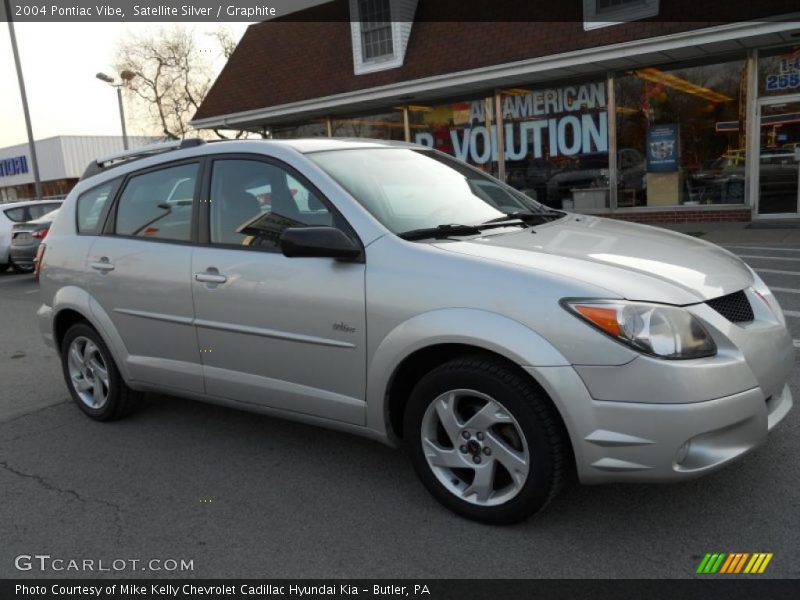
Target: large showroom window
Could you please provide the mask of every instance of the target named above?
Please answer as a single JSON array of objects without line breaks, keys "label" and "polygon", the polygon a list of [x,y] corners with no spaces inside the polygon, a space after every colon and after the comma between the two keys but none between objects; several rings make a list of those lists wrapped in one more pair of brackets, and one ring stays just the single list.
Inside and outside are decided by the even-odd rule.
[{"label": "large showroom window", "polygon": [[271,128],[271,137],[275,139],[290,139],[316,137],[325,137],[328,135],[326,119],[320,118],[306,123],[281,126],[275,126]]},{"label": "large showroom window", "polygon": [[616,78],[615,83],[618,161],[618,182],[617,207],[697,206],[720,204],[743,204],[745,200],[745,153],[747,68],[743,59],[728,62],[671,69],[651,67],[633,70]]},{"label": "large showroom window", "polygon": [[605,81],[591,82],[530,89],[523,87],[502,89],[501,101],[504,138],[506,179],[509,184],[552,207],[578,210],[607,208],[609,204],[609,145],[607,85]]},{"label": "large showroom window", "polygon": [[403,141],[405,137],[405,131],[402,108],[401,106],[389,112],[379,114],[342,118],[336,117],[331,120],[332,137],[353,137]]},{"label": "large showroom window", "polygon": [[499,155],[496,128],[494,124],[494,98],[489,96],[466,100],[435,104],[417,103],[408,105],[410,141],[436,149],[454,156],[497,177]]}]

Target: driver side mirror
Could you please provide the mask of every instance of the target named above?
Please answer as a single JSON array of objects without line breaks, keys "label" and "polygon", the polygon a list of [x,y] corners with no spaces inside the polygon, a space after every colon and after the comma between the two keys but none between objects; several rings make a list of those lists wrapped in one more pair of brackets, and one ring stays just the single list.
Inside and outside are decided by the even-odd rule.
[{"label": "driver side mirror", "polygon": [[353,240],[340,230],[333,227],[317,226],[287,228],[283,231],[280,238],[280,247],[283,254],[288,257],[309,257],[332,258],[340,260],[354,260],[362,257],[362,249]]}]

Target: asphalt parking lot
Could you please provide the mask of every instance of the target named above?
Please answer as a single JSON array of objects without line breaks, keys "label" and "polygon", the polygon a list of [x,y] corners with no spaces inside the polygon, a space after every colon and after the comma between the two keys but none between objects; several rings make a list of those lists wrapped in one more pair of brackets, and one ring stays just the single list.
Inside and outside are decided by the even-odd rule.
[{"label": "asphalt parking lot", "polygon": [[[681,485],[614,485],[584,488],[572,482],[546,512],[518,526],[495,528],[462,520],[439,506],[418,483],[405,454],[357,437],[165,396],[149,396],[144,408],[128,419],[110,424],[92,423],[73,406],[62,380],[58,358],[41,343],[35,319],[39,291],[30,276],[2,273],[0,285],[0,577],[110,575],[106,573],[20,572],[13,565],[19,554],[46,554],[61,558],[193,560],[193,572],[119,572],[113,576],[244,577],[475,577],[498,578],[537,577],[691,577],[705,552],[771,552],[775,554],[765,577],[800,577],[800,408],[796,407],[760,449],[718,473]],[[800,246],[731,246],[773,287],[786,313],[797,346],[800,342]],[[797,372],[791,382],[796,399],[800,390]]]}]

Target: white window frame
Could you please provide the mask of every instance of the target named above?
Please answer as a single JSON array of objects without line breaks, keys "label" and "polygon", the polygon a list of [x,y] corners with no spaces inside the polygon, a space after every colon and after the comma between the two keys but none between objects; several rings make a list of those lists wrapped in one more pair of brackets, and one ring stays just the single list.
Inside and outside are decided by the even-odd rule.
[{"label": "white window frame", "polygon": [[624,22],[633,21],[655,16],[659,15],[659,0],[643,0],[626,6],[622,6],[615,10],[611,10],[600,12],[597,11],[597,0],[583,0],[584,12],[584,30],[591,30],[616,25]]},{"label": "white window frame", "polygon": [[[392,53],[365,60],[362,44],[363,39],[361,25],[361,18],[358,0],[350,0],[351,28],[351,33],[354,63],[354,71],[356,75],[370,73],[400,67],[403,63],[403,55],[399,47],[401,34],[399,22],[390,21],[390,28],[392,39]],[[394,16],[392,12],[393,4],[390,0],[390,18]]]}]

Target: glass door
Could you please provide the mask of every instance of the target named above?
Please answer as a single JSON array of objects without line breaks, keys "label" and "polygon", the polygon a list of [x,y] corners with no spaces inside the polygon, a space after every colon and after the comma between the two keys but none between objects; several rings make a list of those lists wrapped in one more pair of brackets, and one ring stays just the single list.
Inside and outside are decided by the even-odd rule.
[{"label": "glass door", "polygon": [[760,155],[758,163],[758,215],[778,215],[797,216],[800,208],[800,96],[795,96],[775,97],[762,100],[759,104],[760,142]]}]

